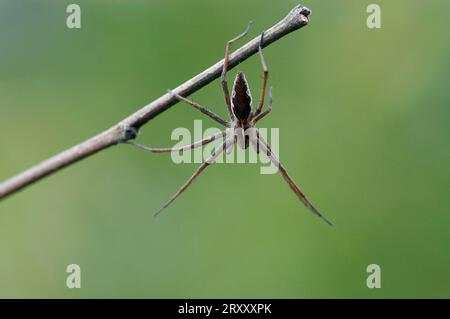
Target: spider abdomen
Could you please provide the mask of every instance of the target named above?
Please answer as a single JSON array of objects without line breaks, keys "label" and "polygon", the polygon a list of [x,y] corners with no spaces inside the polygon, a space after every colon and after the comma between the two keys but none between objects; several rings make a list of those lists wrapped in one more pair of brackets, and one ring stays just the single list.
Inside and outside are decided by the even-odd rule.
[{"label": "spider abdomen", "polygon": [[233,113],[238,120],[245,120],[249,118],[251,111],[252,105],[252,99],[249,87],[244,74],[242,72],[238,72],[235,79],[232,92],[232,100],[231,98],[232,105],[232,109]]}]

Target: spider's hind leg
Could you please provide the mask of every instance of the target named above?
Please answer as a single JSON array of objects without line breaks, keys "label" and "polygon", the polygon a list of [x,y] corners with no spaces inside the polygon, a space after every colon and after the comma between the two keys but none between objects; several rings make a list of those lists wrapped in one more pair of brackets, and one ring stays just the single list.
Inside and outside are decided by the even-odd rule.
[{"label": "spider's hind leg", "polygon": [[291,189],[305,206],[313,213],[319,217],[332,227],[332,223],[317,210],[306,197],[294,181],[289,175],[284,167],[272,151],[269,144],[267,143],[258,131],[258,140],[252,139],[250,141],[255,149],[258,145],[261,151],[263,151],[269,158],[272,162],[279,170],[283,178],[287,183]]},{"label": "spider's hind leg", "polygon": [[179,147],[165,148],[159,148],[149,147],[135,142],[130,140],[125,143],[129,144],[150,152],[157,153],[171,152],[186,151],[195,149],[199,147],[207,144],[221,137],[225,137],[225,131],[222,131],[199,141],[197,141],[191,144]]},{"label": "spider's hind leg", "polygon": [[223,144],[216,148],[210,157],[204,162],[203,162],[195,172],[181,188],[165,203],[163,207],[158,210],[154,215],[155,216],[159,215],[160,213],[172,203],[191,185],[195,178],[199,175],[204,171],[206,167],[213,163],[225,149],[226,150],[234,144],[230,140],[226,140]]}]

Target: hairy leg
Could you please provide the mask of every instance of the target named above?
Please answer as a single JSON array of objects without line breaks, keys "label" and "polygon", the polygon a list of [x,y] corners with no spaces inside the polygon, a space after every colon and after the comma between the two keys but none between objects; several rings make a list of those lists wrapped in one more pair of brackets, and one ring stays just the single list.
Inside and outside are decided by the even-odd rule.
[{"label": "hairy leg", "polygon": [[257,115],[254,119],[254,123],[256,124],[258,122],[268,114],[271,112],[272,108],[272,101],[273,103],[272,94],[272,87],[270,87],[269,92],[269,104],[266,110],[263,112]]},{"label": "hairy leg", "polygon": [[264,33],[263,31],[261,34],[259,48],[259,53],[262,67],[263,71],[263,82],[260,99],[259,104],[255,113],[255,116],[260,114],[263,106],[264,105],[266,88],[268,77],[268,68],[263,55],[262,48]]},{"label": "hairy leg", "polygon": [[223,131],[218,133],[199,141],[197,141],[191,144],[179,147],[167,148],[156,148],[150,147],[131,141],[126,142],[126,144],[129,144],[145,150],[150,152],[157,153],[169,152],[186,151],[191,150],[207,144],[221,137],[225,137],[225,131]]},{"label": "hairy leg", "polygon": [[270,146],[263,138],[260,133],[258,136],[258,140],[252,139],[251,142],[255,149],[258,144],[261,151],[265,153],[270,159],[275,166],[277,166],[281,174],[284,179],[288,184],[291,189],[308,209],[313,213],[319,217],[331,226],[333,224],[321,214],[309,201],[294,181],[289,175],[284,167],[273,153],[271,150]]},{"label": "hairy leg", "polygon": [[221,76],[221,84],[225,100],[229,114],[231,120],[234,120],[234,116],[231,109],[231,102],[230,97],[227,80],[226,81],[226,76],[228,69],[229,58],[230,54],[230,50],[233,43],[239,40],[245,36],[248,32],[250,29],[252,25],[252,21],[250,21],[245,31],[236,37],[228,41],[226,45],[224,63]]},{"label": "hairy leg", "polygon": [[223,151],[225,149],[232,146],[233,144],[234,143],[230,143],[231,142],[227,140],[227,141],[217,148],[215,150],[211,156],[203,163],[200,166],[195,172],[188,180],[170,199],[170,200],[165,203],[163,207],[158,210],[154,215],[156,216],[161,213],[162,210],[166,208],[173,202],[191,185],[195,178],[203,172],[205,168],[214,162]]},{"label": "hairy leg", "polygon": [[226,127],[228,127],[229,123],[213,112],[209,110],[205,107],[199,104],[181,96],[181,95],[177,94],[170,90],[167,92],[176,98],[180,101],[184,102],[192,106],[204,114],[208,116],[217,122]]}]

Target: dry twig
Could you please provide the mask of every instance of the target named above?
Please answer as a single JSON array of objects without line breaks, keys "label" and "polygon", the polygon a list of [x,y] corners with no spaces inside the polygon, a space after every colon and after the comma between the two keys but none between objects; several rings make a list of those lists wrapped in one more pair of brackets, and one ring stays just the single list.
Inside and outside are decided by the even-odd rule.
[{"label": "dry twig", "polygon": [[[4,198],[33,183],[77,161],[109,147],[135,138],[140,127],[178,102],[171,94],[167,93],[137,111],[105,131],[40,163],[0,184],[0,199]],[[265,31],[263,47],[267,46],[291,32],[308,24],[309,8],[298,5],[291,10],[287,16],[275,25]],[[188,96],[220,77],[224,61],[221,60],[209,68],[177,87],[173,92],[183,96]],[[259,36],[247,43],[230,55],[228,69],[231,69],[257,52],[260,40]]]}]

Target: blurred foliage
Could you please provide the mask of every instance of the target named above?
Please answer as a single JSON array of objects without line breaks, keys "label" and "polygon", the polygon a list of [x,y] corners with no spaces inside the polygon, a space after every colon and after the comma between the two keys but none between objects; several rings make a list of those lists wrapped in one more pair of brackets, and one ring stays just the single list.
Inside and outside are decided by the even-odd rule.
[{"label": "blurred foliage", "polygon": [[[258,165],[212,165],[174,205],[155,220],[151,215],[192,174],[197,164],[174,165],[167,154],[149,154],[125,145],[104,151],[61,172],[0,203],[0,297],[273,297],[277,298],[350,297],[450,297],[449,134],[449,66],[448,1],[376,0],[382,9],[382,29],[370,31],[366,26],[366,6],[373,1],[303,1],[312,11],[311,24],[265,49],[274,99],[274,111],[260,125],[280,128],[280,158],[314,204],[336,224],[331,228],[308,212],[298,201],[279,175],[260,175]],[[82,30],[68,30],[65,25],[67,1],[3,0],[0,6],[0,180],[4,179],[104,129],[219,60],[223,55],[225,42],[242,30],[250,19],[254,20],[253,37],[283,17],[297,3],[290,1],[135,0],[131,1],[79,0],[82,10]],[[180,103],[143,128],[138,141],[155,146],[171,146],[170,133],[175,127],[193,127],[193,121],[204,116]],[[225,117],[226,111],[218,80],[192,96]],[[236,68],[245,72],[255,95],[259,92],[263,75],[256,55]],[[78,263],[82,270],[82,289],[69,290],[65,285],[67,264]],[[373,262],[382,267],[382,289],[371,290],[366,287],[366,267]],[[205,118],[204,127],[216,125]]]}]

